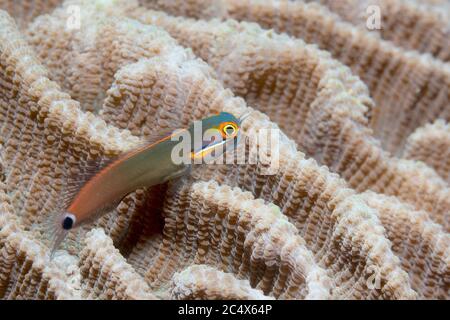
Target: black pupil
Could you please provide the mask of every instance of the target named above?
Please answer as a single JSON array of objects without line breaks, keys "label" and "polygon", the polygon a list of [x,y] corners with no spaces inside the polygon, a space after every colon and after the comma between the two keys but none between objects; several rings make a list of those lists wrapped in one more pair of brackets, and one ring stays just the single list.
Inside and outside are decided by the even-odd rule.
[{"label": "black pupil", "polygon": [[229,135],[233,134],[234,132],[234,128],[232,126],[228,126],[226,129],[226,133]]},{"label": "black pupil", "polygon": [[71,229],[73,225],[73,221],[71,217],[66,217],[63,221],[62,225],[63,229],[68,230],[70,230]]}]

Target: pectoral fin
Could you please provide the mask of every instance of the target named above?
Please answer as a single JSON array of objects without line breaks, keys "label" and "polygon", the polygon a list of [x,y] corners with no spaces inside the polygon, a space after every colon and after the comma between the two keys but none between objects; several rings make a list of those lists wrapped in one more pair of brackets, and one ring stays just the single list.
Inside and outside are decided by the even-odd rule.
[{"label": "pectoral fin", "polygon": [[188,165],[164,178],[164,183],[181,177],[187,175],[189,175],[191,171],[191,167],[192,166]]}]

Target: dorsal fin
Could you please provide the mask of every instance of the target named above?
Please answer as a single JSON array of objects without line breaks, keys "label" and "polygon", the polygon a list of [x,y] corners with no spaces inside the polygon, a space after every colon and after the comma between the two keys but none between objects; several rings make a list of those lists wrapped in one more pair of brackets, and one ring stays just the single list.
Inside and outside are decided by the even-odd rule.
[{"label": "dorsal fin", "polygon": [[153,145],[172,135],[175,130],[180,129],[175,127],[176,128],[166,128],[158,131],[143,139],[143,142],[139,144],[135,147],[115,157],[103,157],[96,159],[89,160],[84,164],[79,166],[77,174],[71,173],[67,180],[67,182],[61,193],[58,207],[62,210],[66,210],[70,205],[82,187],[91,179],[101,171],[113,163],[120,160],[128,157],[140,149]]}]

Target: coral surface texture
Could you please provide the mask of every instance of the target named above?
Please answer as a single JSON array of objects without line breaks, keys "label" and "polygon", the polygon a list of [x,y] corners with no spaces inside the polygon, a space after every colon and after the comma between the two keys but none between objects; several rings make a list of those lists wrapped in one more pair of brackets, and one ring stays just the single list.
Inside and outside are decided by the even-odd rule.
[{"label": "coral surface texture", "polygon": [[[0,299],[450,299],[450,3],[445,0],[18,0],[0,0]],[[135,191],[125,197],[115,209],[70,233],[52,257],[52,237],[48,229],[64,202],[63,193],[74,177],[82,176],[94,161],[104,163],[169,128],[175,122],[185,125],[223,111],[246,117],[241,126],[244,161],[196,166],[187,177]],[[257,139],[261,132],[279,132],[270,146]],[[274,169],[260,157],[262,151],[278,161]]]}]

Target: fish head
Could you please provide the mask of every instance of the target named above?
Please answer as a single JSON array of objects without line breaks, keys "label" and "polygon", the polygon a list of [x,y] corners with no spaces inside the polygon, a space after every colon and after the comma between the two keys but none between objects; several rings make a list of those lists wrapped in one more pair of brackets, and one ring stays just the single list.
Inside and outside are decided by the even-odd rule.
[{"label": "fish head", "polygon": [[[222,112],[218,114],[201,120],[201,127],[202,143],[198,148],[193,150],[193,157],[198,158],[198,157],[203,158],[209,155],[214,154],[215,157],[219,156],[228,150],[232,150],[236,147],[240,134],[241,121],[232,114],[227,112]],[[195,131],[194,133],[194,140],[195,138]]]}]

